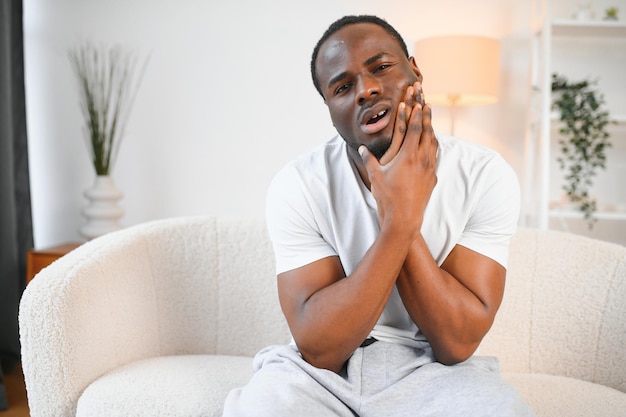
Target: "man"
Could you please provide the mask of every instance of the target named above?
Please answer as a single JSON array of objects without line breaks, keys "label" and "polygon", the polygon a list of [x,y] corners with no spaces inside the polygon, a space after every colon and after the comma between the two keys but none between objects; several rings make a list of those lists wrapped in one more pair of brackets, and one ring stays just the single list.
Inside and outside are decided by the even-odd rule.
[{"label": "man", "polygon": [[279,298],[295,342],[290,346],[272,346],[259,353],[254,361],[255,373],[247,387],[231,392],[226,402],[224,416],[514,416],[533,415],[511,387],[500,381],[496,359],[472,356],[492,323],[502,300],[510,238],[515,231],[519,212],[519,186],[513,170],[493,151],[433,132],[430,106],[425,104],[421,85],[423,76],[399,34],[385,21],[372,16],[347,16],[332,24],[315,47],[311,63],[312,80],[327,105],[339,135],[312,152],[293,161],[277,174],[267,194],[267,223],[276,254]]}]

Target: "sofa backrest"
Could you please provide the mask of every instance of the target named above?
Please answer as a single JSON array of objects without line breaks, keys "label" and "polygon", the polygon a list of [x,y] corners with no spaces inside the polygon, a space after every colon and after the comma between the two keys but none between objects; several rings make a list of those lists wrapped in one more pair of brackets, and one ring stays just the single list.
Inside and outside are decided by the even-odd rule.
[{"label": "sofa backrest", "polygon": [[542,231],[522,228],[515,234],[512,244],[504,299],[493,326],[481,345],[479,353],[499,357],[503,371],[542,373],[570,376],[607,385],[626,392],[626,247],[577,235],[554,231]]},{"label": "sofa backrest", "polygon": [[[504,300],[491,330],[481,345],[478,354],[493,355],[500,359],[503,371],[544,373],[570,376],[604,384],[626,392],[626,247],[567,233],[520,228],[512,240]],[[194,312],[212,320],[202,320],[202,326],[212,326],[212,331],[203,333],[218,338],[209,342],[218,347],[214,353],[252,355],[262,347],[270,344],[286,342],[291,338],[278,302],[273,253],[263,219],[217,218],[182,219],[180,225],[170,224],[168,233],[173,242],[163,241],[163,250],[177,250],[181,259],[189,258],[193,265],[185,265],[189,280],[197,279],[212,287],[184,294],[187,300],[197,298],[193,303],[203,305],[203,310]],[[151,256],[157,263],[154,268],[162,271],[165,283],[172,285],[170,277],[180,267],[170,261],[158,266],[159,256]],[[168,313],[171,326],[179,326],[180,320]],[[172,288],[162,293],[171,294],[177,290]]]},{"label": "sofa backrest", "polygon": [[168,348],[168,340],[162,340],[163,347],[162,354],[189,353],[203,353],[253,356],[262,347],[272,344],[290,342],[290,333],[278,302],[274,256],[263,218],[198,217],[157,221],[147,226],[141,231],[146,237],[149,244],[158,297],[162,297],[160,304],[168,307],[160,311],[159,318],[162,334],[176,337]]}]

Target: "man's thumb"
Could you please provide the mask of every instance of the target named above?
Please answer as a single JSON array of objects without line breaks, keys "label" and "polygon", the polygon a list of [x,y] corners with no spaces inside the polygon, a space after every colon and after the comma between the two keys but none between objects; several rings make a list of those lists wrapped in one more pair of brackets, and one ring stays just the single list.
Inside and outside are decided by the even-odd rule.
[{"label": "man's thumb", "polygon": [[364,163],[367,165],[368,161],[372,155],[368,148],[364,145],[360,145],[362,146],[359,146],[358,151]]},{"label": "man's thumb", "polygon": [[358,149],[358,151],[366,168],[368,172],[374,169],[376,169],[376,163],[378,162],[377,160],[371,152],[365,145],[361,145]]}]

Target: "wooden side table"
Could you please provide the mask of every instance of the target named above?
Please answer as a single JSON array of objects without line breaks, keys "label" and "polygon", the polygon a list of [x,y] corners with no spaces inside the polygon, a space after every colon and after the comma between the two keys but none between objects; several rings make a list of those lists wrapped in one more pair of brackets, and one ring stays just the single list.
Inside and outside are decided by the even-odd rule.
[{"label": "wooden side table", "polygon": [[39,271],[67,253],[81,245],[81,243],[71,242],[43,249],[31,249],[27,251],[26,278],[26,284],[28,284],[35,276]]}]

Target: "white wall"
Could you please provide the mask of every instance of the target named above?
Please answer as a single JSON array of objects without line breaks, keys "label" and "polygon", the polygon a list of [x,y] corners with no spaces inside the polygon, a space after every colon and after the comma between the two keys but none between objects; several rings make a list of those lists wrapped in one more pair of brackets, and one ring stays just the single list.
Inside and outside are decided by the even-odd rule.
[{"label": "white wall", "polygon": [[[284,0],[205,1],[197,0],[24,0],[27,109],[35,242],[38,248],[81,239],[77,231],[84,221],[80,212],[87,202],[82,194],[95,180],[85,146],[77,90],[67,56],[68,48],[86,39],[101,42],[119,42],[151,57],[136,101],[113,176],[126,197],[120,202],[126,213],[122,222],[126,226],[164,217],[206,214],[263,215],[265,191],[274,173],[290,159],[335,134],[325,107],[310,81],[309,60],[315,42],[330,23],[345,14],[373,13],[385,18],[403,34],[410,49],[418,38],[443,34],[475,34],[497,37],[502,41],[501,96],[499,104],[459,110],[454,132],[468,139],[494,147],[502,153],[522,178],[524,125],[526,116],[530,5],[518,0],[459,2],[455,0],[440,0],[436,2],[349,0],[319,0],[307,3]],[[435,108],[435,119],[443,132],[448,129],[448,109]]]}]

